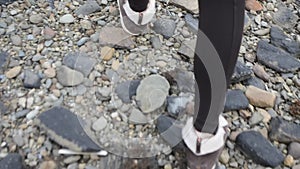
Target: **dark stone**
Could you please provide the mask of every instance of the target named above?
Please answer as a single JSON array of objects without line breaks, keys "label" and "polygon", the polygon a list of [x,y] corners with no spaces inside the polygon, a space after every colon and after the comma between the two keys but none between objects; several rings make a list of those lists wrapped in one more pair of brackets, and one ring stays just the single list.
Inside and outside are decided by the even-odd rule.
[{"label": "dark stone", "polygon": [[296,41],[284,33],[284,31],[280,28],[276,26],[273,26],[271,29],[270,35],[271,37],[271,43],[275,45],[276,46],[280,47],[284,49],[290,53],[299,57],[300,53],[300,43]]},{"label": "dark stone", "polygon": [[0,116],[2,114],[3,115],[7,114],[8,110],[8,108],[4,103],[0,101]]},{"label": "dark stone", "polygon": [[16,119],[21,118],[26,116],[30,111],[29,109],[24,109],[26,110],[22,110],[17,112],[16,113],[15,115]]},{"label": "dark stone", "polygon": [[66,55],[63,60],[63,64],[84,74],[84,76],[88,76],[96,63],[96,59],[92,58],[93,57],[88,56],[88,54],[80,52],[71,52]]},{"label": "dark stone", "polygon": [[21,155],[14,153],[10,153],[12,154],[9,154],[0,161],[0,169],[24,169],[24,168]]},{"label": "dark stone", "polygon": [[68,148],[75,151],[86,152],[97,152],[101,150],[97,143],[96,144],[90,136],[90,132],[86,126],[83,120],[70,111],[62,107],[55,107],[44,112],[39,116],[37,121],[42,128],[46,130],[50,137],[60,145]]},{"label": "dark stone", "polygon": [[300,142],[300,125],[281,119],[283,118],[275,117],[277,118],[272,118],[270,124],[270,130],[269,135],[270,139],[283,143]]},{"label": "dark stone", "polygon": [[167,96],[167,106],[168,114],[173,117],[177,117],[182,115],[185,112],[187,103],[190,101],[192,101],[193,100],[187,97],[180,97],[182,96],[177,97],[173,96],[169,96],[168,98]]},{"label": "dark stone", "polygon": [[101,10],[101,8],[98,3],[94,0],[88,0],[85,4],[79,7],[75,12],[76,15],[88,15],[90,14]]},{"label": "dark stone", "polygon": [[154,26],[153,28],[156,33],[163,35],[163,37],[168,39],[169,38],[173,36],[175,31],[176,27],[175,21],[170,19],[158,19],[155,23],[154,21]]},{"label": "dark stone", "polygon": [[234,72],[231,79],[231,82],[234,83],[240,82],[250,78],[253,73],[253,71],[249,68],[239,61],[238,60],[235,66]]},{"label": "dark stone", "polygon": [[250,77],[252,78],[248,79],[245,81],[244,82],[245,85],[250,86],[250,85],[254,86],[263,90],[265,90],[265,85],[264,81],[256,77]]},{"label": "dark stone", "polygon": [[289,154],[295,158],[293,159],[300,159],[300,143],[294,142],[292,142],[288,147],[288,154]]},{"label": "dark stone", "polygon": [[257,58],[259,62],[279,72],[283,72],[284,73],[297,71],[300,67],[300,63],[299,60],[298,60],[290,54],[279,48],[274,46],[263,40],[262,40],[258,42],[257,51]]},{"label": "dark stone", "polygon": [[266,139],[263,135],[258,132],[254,131],[246,131],[239,134],[236,139],[236,144],[239,149],[248,157],[252,159],[255,163],[265,166],[271,167],[275,167],[279,165],[284,161],[284,157],[282,153],[276,147],[271,144],[271,142]]},{"label": "dark stone", "polygon": [[136,91],[138,86],[139,86],[140,82],[140,80],[134,80],[130,81],[126,81],[119,84],[116,88],[116,90],[115,90],[119,98],[125,103],[130,103],[131,101],[131,97],[135,95],[136,95]]},{"label": "dark stone", "polygon": [[162,115],[158,117],[156,126],[158,131],[159,132],[161,137],[172,147],[178,146],[182,146],[182,140],[181,131],[183,126],[177,122],[176,121],[176,120],[172,118],[167,116]]},{"label": "dark stone", "polygon": [[24,87],[29,88],[40,88],[41,84],[41,79],[38,74],[35,73],[29,70],[25,70],[24,75]]},{"label": "dark stone", "polygon": [[224,111],[230,111],[235,110],[246,109],[248,107],[249,103],[249,102],[245,95],[243,91],[239,90],[228,90],[226,94],[226,100],[225,104]]},{"label": "dark stone", "polygon": [[194,76],[192,72],[186,71],[176,68],[175,70],[168,72],[167,76],[168,76],[173,79],[171,80],[176,82],[178,87],[180,91],[185,92],[194,92],[195,88],[194,86],[195,82],[195,80],[193,78]]},{"label": "dark stone", "polygon": [[7,63],[7,59],[9,55],[7,54],[9,53],[3,52],[0,51],[0,70],[1,70],[5,67]]},{"label": "dark stone", "polygon": [[15,1],[17,0],[0,0],[0,5],[7,5],[14,2]]},{"label": "dark stone", "polygon": [[187,25],[194,34],[197,34],[198,30],[199,19],[198,21],[198,19],[193,17],[192,15],[188,13],[188,14],[185,15],[185,21]]},{"label": "dark stone", "polygon": [[297,23],[298,17],[296,14],[294,14],[292,10],[288,8],[283,4],[280,4],[278,8],[278,10],[274,15],[273,17],[273,21],[279,26],[287,30],[295,29],[294,28]]},{"label": "dark stone", "polygon": [[129,91],[129,95],[130,99],[132,96],[136,95],[137,89],[140,84],[141,80],[133,80],[130,82]]}]

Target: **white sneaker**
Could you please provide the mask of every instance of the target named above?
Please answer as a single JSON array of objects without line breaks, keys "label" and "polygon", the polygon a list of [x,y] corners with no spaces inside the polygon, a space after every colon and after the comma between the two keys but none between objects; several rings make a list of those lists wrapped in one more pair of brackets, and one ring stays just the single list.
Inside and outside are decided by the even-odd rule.
[{"label": "white sneaker", "polygon": [[146,10],[142,12],[136,12],[131,9],[129,4],[128,0],[118,0],[118,2],[120,13],[120,18],[123,29],[130,34],[134,35],[138,35],[143,33],[143,32],[147,30],[147,24],[151,21],[155,14],[155,0],[149,0],[149,2]]}]

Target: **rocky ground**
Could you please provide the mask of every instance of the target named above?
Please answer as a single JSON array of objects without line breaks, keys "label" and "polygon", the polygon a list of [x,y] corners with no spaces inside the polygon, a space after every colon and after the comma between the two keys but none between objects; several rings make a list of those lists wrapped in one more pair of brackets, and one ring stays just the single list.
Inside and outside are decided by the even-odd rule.
[{"label": "rocky ground", "polygon": [[[168,128],[167,118],[171,118],[180,127],[193,112],[193,52],[198,24],[197,15],[197,2],[184,0],[157,1],[157,13],[146,33],[140,36],[133,37],[123,31],[120,25],[117,1],[108,0],[72,1],[68,0],[60,1],[28,0],[22,1],[0,0],[0,82],[1,98],[0,168],[7,169],[31,168],[50,169],[141,168],[150,168],[179,169],[186,168],[185,158],[179,147],[172,149],[174,145],[180,144],[180,130],[172,129],[168,130],[174,137],[159,134],[157,128]],[[238,60],[227,97],[224,114],[230,125],[231,133],[220,158],[220,168],[285,168],[300,169],[300,146],[300,60],[300,26],[299,22],[300,8],[300,0],[289,0],[285,1],[267,0],[262,1],[246,0],[244,35]],[[92,153],[73,155],[60,155],[58,149],[67,148],[80,152],[99,151],[101,147],[108,151],[110,155],[102,157]],[[138,160],[133,158],[146,157]]]}]

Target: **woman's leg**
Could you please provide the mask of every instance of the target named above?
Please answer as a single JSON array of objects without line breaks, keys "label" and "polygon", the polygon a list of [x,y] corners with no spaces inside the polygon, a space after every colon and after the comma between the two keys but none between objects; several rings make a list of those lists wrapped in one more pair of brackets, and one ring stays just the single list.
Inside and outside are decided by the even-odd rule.
[{"label": "woman's leg", "polygon": [[[230,84],[230,80],[234,70],[241,42],[243,32],[244,14],[245,0],[199,0],[200,17],[199,20],[199,28],[209,39],[218,53],[224,69],[226,80],[224,83]],[[219,116],[221,112],[214,112],[213,118],[208,119],[208,114],[210,106],[219,106],[223,109],[225,103],[215,103],[211,105],[211,83],[205,66],[196,53],[194,66],[194,72],[200,95],[200,99],[198,114],[195,115],[194,127],[198,131],[208,133],[215,133],[219,123]],[[226,93],[219,93],[219,97],[224,98]],[[197,51],[195,52],[199,53],[202,51]]]}]

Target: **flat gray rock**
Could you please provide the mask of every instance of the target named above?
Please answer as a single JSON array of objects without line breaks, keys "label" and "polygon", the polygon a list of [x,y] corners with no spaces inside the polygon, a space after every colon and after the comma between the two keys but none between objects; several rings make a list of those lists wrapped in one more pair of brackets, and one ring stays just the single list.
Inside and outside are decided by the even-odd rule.
[{"label": "flat gray rock", "polygon": [[273,26],[271,29],[270,35],[271,37],[271,43],[286,50],[288,52],[298,57],[300,57],[300,43],[293,39],[287,35],[285,33],[282,29],[276,26]]},{"label": "flat gray rock", "polygon": [[8,154],[7,156],[0,160],[0,169],[25,169],[23,165],[22,159],[21,155],[14,153],[10,153],[12,154]]},{"label": "flat gray rock", "polygon": [[163,37],[168,39],[169,38],[173,36],[175,31],[176,27],[175,21],[170,19],[158,19],[158,20],[154,22],[154,26],[153,28],[155,32],[162,35]]},{"label": "flat gray rock", "polygon": [[9,55],[7,52],[0,51],[0,70],[4,70],[2,69],[6,66],[7,62],[7,59]]},{"label": "flat gray rock", "polygon": [[155,36],[151,38],[151,43],[154,49],[160,49],[162,45],[162,43],[159,37],[157,36]]},{"label": "flat gray rock", "polygon": [[182,137],[181,133],[182,129],[183,126],[175,121],[176,120],[172,118],[167,116],[162,115],[157,119],[157,123],[156,125],[158,132],[159,132],[161,137],[172,147],[176,146],[180,144],[182,145]]},{"label": "flat gray rock", "polygon": [[195,89],[194,83],[195,85],[194,74],[191,72],[186,71],[176,68],[175,69],[175,70],[168,72],[168,75],[172,77],[175,82],[176,82],[178,87],[180,91],[185,92],[189,92],[193,93]]},{"label": "flat gray rock", "polygon": [[277,13],[276,11],[273,17],[273,21],[279,26],[287,30],[290,30],[294,28],[297,23],[298,18],[300,18],[295,14],[294,14],[292,10],[286,7],[285,4],[280,4],[278,8],[278,9]]},{"label": "flat gray rock", "polygon": [[253,73],[253,71],[248,67],[241,62],[239,61],[238,60],[235,66],[234,72],[231,79],[231,82],[234,83],[240,82],[250,78]]},{"label": "flat gray rock", "polygon": [[135,95],[136,93],[137,87],[139,86],[140,82],[140,80],[133,80],[131,81],[126,81],[119,84],[117,86],[115,90],[115,91],[120,99],[125,103],[130,103],[131,101],[131,97]]},{"label": "flat gray rock", "polygon": [[82,52],[71,52],[66,55],[63,60],[63,64],[82,73],[83,73],[84,76],[88,76],[94,67],[94,66],[97,62],[96,59],[95,59],[91,57],[87,54]]},{"label": "flat gray rock", "polygon": [[199,22],[198,18],[194,18],[191,14],[187,13],[189,14],[186,14],[184,18],[185,18],[186,25],[187,25],[194,34],[197,34],[198,30],[198,26]]},{"label": "flat gray rock", "polygon": [[4,105],[6,104],[1,101],[0,102],[0,115],[4,115],[8,113],[8,109],[7,105]]},{"label": "flat gray rock", "polygon": [[270,139],[283,143],[300,142],[300,125],[290,122],[283,120],[282,118],[276,117],[277,118],[272,118],[270,124],[270,130],[269,135]]},{"label": "flat gray rock", "polygon": [[130,35],[123,30],[122,28],[112,27],[104,27],[100,30],[99,37],[99,41],[100,45],[105,46],[110,46],[120,48],[125,48],[130,49],[134,47],[135,46],[135,42],[131,39],[131,35]]},{"label": "flat gray rock", "polygon": [[24,87],[29,88],[40,88],[41,84],[41,79],[38,74],[33,72],[34,71],[29,70],[25,70],[24,73],[24,84],[23,82]]},{"label": "flat gray rock", "polygon": [[300,143],[294,142],[293,142],[289,144],[288,149],[288,154],[289,154],[295,158],[293,159],[300,159]]},{"label": "flat gray rock", "polygon": [[263,135],[258,132],[254,131],[245,131],[238,135],[236,139],[236,144],[239,149],[248,157],[252,159],[255,163],[270,167],[276,167],[281,164],[284,160],[284,157],[281,151],[279,151],[276,147],[272,145],[270,141],[266,139]]},{"label": "flat gray rock", "polygon": [[167,97],[167,107],[168,113],[170,116],[177,117],[181,115],[185,112],[187,103],[191,101],[192,101],[192,99],[188,97],[174,96],[171,96]]},{"label": "flat gray rock", "polygon": [[263,40],[262,40],[258,42],[257,51],[257,58],[259,62],[279,72],[284,72],[282,73],[291,72],[297,71],[300,67],[300,63],[299,60],[298,60],[290,54],[283,50],[278,47],[274,46]]},{"label": "flat gray rock", "polygon": [[250,85],[254,86],[263,90],[265,90],[265,85],[264,81],[256,77],[252,77],[244,81],[244,84],[248,86],[250,86]]},{"label": "flat gray rock", "polygon": [[178,50],[178,54],[179,53],[189,58],[194,58],[196,45],[196,39],[191,39],[193,40],[188,40],[183,42]]},{"label": "flat gray rock", "polygon": [[57,73],[57,78],[60,84],[62,84],[64,86],[74,86],[78,85],[82,83],[84,79],[84,75],[82,73],[75,70],[71,69],[66,66],[62,66],[58,68]]},{"label": "flat gray rock", "polygon": [[142,112],[135,108],[134,107],[131,111],[131,113],[128,119],[129,121],[135,124],[146,124],[148,121],[147,116],[145,116]]},{"label": "flat gray rock", "polygon": [[62,107],[55,107],[44,112],[38,116],[38,123],[40,127],[44,129],[48,133],[50,137],[60,145],[68,148],[74,151],[85,152],[97,152],[101,150],[97,143],[90,137],[90,132],[85,126],[84,122],[80,118],[70,111]]},{"label": "flat gray rock", "polygon": [[169,92],[170,86],[168,82],[163,76],[157,75],[150,75],[141,81],[140,85],[138,86],[137,91],[136,99],[140,107],[143,112],[148,113],[153,111],[161,107],[164,103]]},{"label": "flat gray rock", "polygon": [[249,103],[249,102],[245,95],[243,91],[237,89],[235,90],[231,90],[227,91],[226,96],[226,100],[225,104],[224,111],[228,111],[237,110],[246,109],[248,107]]},{"label": "flat gray rock", "polygon": [[101,8],[98,3],[94,0],[90,0],[86,1],[86,3],[78,8],[75,12],[76,15],[88,15],[90,14],[101,10]]},{"label": "flat gray rock", "polygon": [[7,5],[17,0],[0,0],[0,5]]},{"label": "flat gray rock", "polygon": [[198,1],[196,0],[171,0],[170,2],[184,9],[186,9],[186,10],[195,14],[198,14],[199,12],[199,8]]}]

